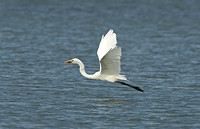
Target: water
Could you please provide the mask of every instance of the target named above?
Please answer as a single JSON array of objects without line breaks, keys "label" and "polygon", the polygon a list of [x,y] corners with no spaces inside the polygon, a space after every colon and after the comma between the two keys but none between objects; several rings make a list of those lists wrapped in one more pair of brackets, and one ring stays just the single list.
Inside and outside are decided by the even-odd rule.
[{"label": "water", "polygon": [[[47,128],[145,128],[164,128],[200,128],[200,34],[200,2],[197,0],[179,0],[175,1],[171,0],[165,1],[150,0],[136,1],[127,0],[95,1],[86,0],[64,1],[56,1],[52,0],[40,1],[11,0],[7,1],[1,0],[0,5],[0,91],[0,128],[18,128],[23,129],[32,128],[36,129]],[[64,66],[64,61],[76,57],[80,58],[85,64],[88,73],[95,73],[98,69],[98,59],[96,53],[102,33],[103,35],[110,29],[114,29],[118,37],[118,43],[122,48],[122,74],[126,75],[128,79],[133,81],[144,89],[145,93],[141,93],[131,88],[112,83],[93,80],[89,80],[81,76],[76,65],[70,65]]]}]

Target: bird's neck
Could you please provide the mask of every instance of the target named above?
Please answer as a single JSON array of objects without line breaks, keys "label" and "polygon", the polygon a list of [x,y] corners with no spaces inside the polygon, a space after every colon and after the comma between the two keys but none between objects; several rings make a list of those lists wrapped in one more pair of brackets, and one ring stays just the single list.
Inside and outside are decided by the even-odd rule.
[{"label": "bird's neck", "polygon": [[83,61],[79,61],[79,63],[76,63],[80,66],[79,67],[80,72],[82,75],[83,76],[90,79],[95,79],[93,75],[90,75],[85,72],[85,67],[83,63],[81,62]]}]

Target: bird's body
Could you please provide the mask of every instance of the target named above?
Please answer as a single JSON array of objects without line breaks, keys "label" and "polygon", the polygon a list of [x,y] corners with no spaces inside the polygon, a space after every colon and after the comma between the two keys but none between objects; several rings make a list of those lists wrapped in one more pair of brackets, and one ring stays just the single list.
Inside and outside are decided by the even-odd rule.
[{"label": "bird's body", "polygon": [[111,75],[104,74],[103,75],[101,71],[99,71],[91,75],[87,74],[85,71],[85,67],[81,60],[77,59],[79,58],[74,58],[73,61],[73,63],[75,63],[79,65],[79,68],[80,72],[82,75],[83,76],[90,79],[102,80],[103,81],[114,82],[118,80],[127,80],[125,76],[123,75],[115,75],[109,74]]},{"label": "bird's body", "polygon": [[65,64],[74,63],[79,65],[79,69],[81,74],[85,77],[90,79],[103,80],[101,81],[116,82],[134,88],[140,91],[144,91],[143,90],[136,86],[132,86],[126,83],[120,81],[128,81],[125,75],[120,75],[120,65],[121,51],[121,47],[119,47],[115,44],[117,44],[116,34],[112,32],[114,31],[113,30],[109,30],[109,31],[105,36],[103,35],[97,51],[97,53],[99,60],[100,66],[100,70],[94,74],[90,75],[85,72],[85,67],[81,60],[80,60],[77,58],[75,58],[71,60],[65,61]]}]

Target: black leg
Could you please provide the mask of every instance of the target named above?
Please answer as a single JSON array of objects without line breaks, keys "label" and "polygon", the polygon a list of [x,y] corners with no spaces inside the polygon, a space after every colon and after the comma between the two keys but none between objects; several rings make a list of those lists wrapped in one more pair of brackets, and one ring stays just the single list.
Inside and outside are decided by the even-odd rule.
[{"label": "black leg", "polygon": [[131,85],[124,82],[116,81],[116,83],[120,83],[120,84],[128,86],[142,92],[144,92],[140,87],[134,86]]}]

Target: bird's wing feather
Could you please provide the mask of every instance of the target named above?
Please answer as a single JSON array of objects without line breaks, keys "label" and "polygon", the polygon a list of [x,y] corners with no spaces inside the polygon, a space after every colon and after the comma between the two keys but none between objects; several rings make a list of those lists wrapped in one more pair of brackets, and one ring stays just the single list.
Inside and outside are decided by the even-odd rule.
[{"label": "bird's wing feather", "polygon": [[107,53],[100,61],[100,70],[101,74],[112,75],[119,75],[120,73],[120,65],[121,51],[121,47],[116,47],[114,48],[107,52]]},{"label": "bird's wing feather", "polygon": [[99,47],[97,51],[97,54],[98,56],[100,62],[101,60],[106,54],[107,52],[116,47],[117,42],[116,35],[117,34],[113,33],[113,30],[109,30],[107,34],[105,36],[103,35],[99,45]]}]

